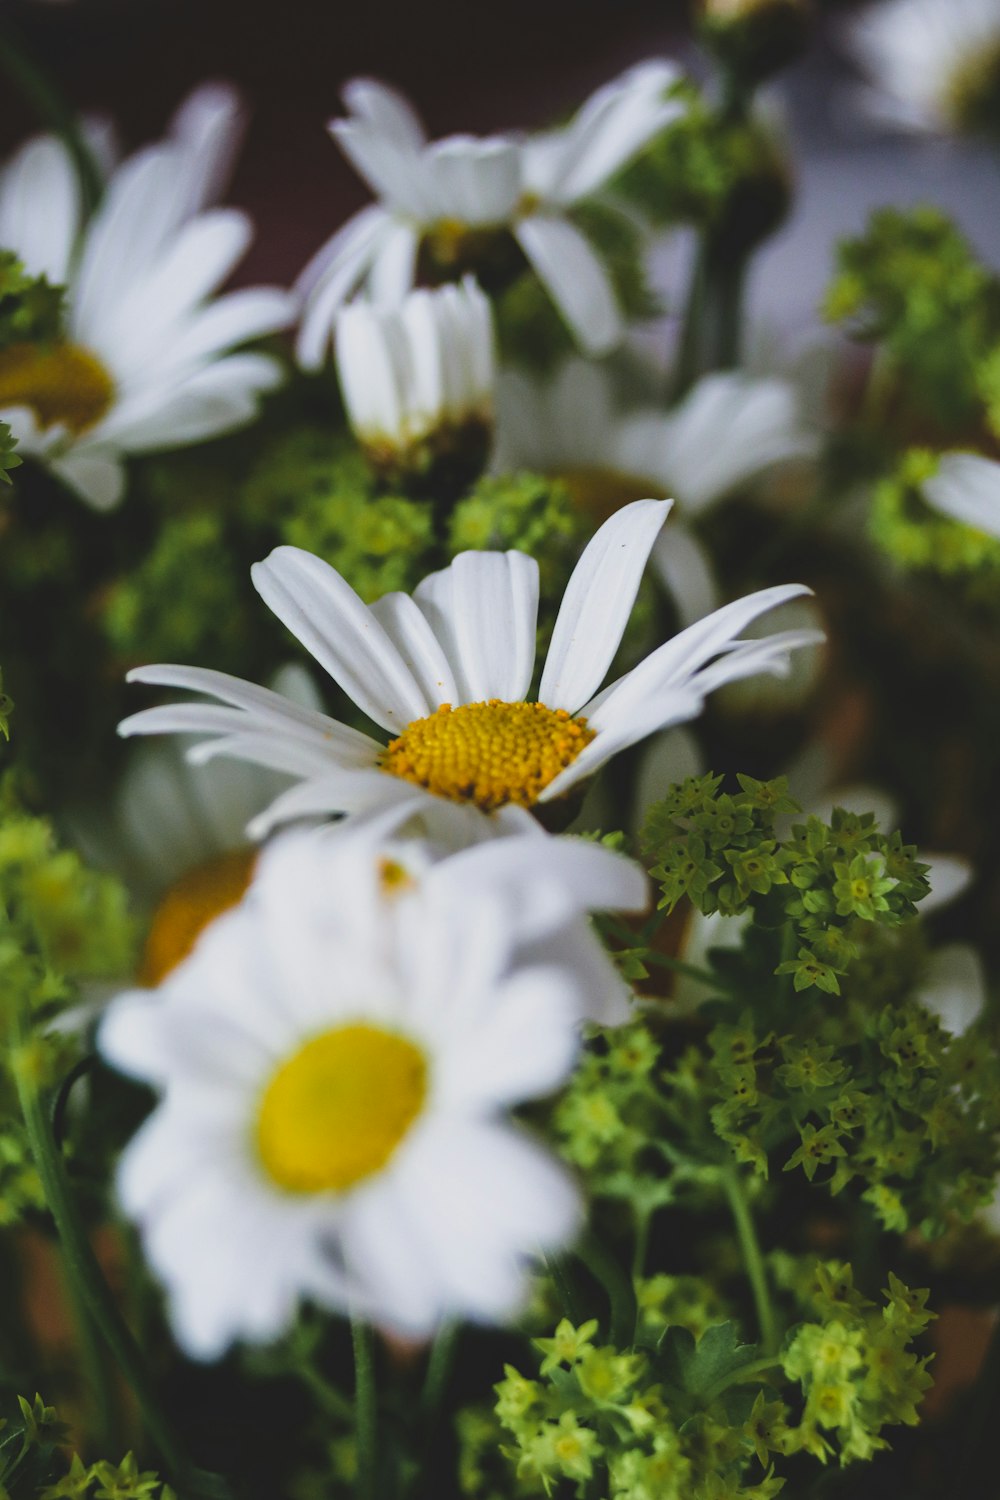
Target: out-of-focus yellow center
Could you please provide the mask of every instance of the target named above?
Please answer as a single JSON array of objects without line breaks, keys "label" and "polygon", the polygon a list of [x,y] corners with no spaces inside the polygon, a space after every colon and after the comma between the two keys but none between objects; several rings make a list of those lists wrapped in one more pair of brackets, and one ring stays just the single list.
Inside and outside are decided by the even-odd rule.
[{"label": "out-of-focus yellow center", "polygon": [[213,919],[240,902],[249,885],[256,857],[256,850],[246,849],[219,856],[187,873],[168,890],[154,914],[147,938],[139,976],[141,984],[156,986],[190,953],[202,931]]},{"label": "out-of-focus yellow center", "polygon": [[554,476],[565,484],[575,505],[595,524],[601,524],[625,504],[658,494],[658,486],[638,476],[620,473],[611,469],[583,466],[560,469]]},{"label": "out-of-focus yellow center", "polygon": [[538,703],[491,700],[458,706],[442,705],[434,715],[412,722],[383,752],[380,768],[450,800],[473,803],[487,812],[511,803],[530,808],[559,773],[573,763],[595,734],[583,719]]},{"label": "out-of-focus yellow center", "polygon": [[0,408],[23,406],[32,410],[42,428],[62,425],[78,436],[95,426],[108,411],[114,398],[115,388],[112,378],[99,359],[87,349],[69,342],[44,347],[27,344],[15,344],[0,352]]},{"label": "out-of-focus yellow center", "polygon": [[423,1107],[427,1089],[427,1060],[419,1047],[403,1036],[361,1022],[332,1029],[313,1038],[275,1071],[263,1094],[256,1125],[257,1149],[266,1172],[279,1186],[296,1193],[345,1191],[383,1168],[400,1144]]}]

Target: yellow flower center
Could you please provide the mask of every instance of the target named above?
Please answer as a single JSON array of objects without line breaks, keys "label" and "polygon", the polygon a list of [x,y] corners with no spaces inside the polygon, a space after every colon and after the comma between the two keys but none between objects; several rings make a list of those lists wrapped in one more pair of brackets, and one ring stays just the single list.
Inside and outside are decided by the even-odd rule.
[{"label": "yellow flower center", "polygon": [[251,880],[256,854],[255,850],[247,849],[219,856],[187,873],[168,890],[154,914],[147,938],[139,974],[140,982],[147,986],[156,986],[190,953],[205,927],[216,917],[239,903]]},{"label": "yellow flower center", "polygon": [[435,714],[412,722],[383,752],[380,768],[450,800],[474,803],[487,813],[510,803],[530,808],[560,772],[573,763],[595,734],[582,717],[573,718],[564,710],[553,710],[540,703],[491,700],[458,706],[442,705]]},{"label": "yellow flower center", "polygon": [[16,344],[0,352],[0,408],[23,406],[32,409],[42,429],[62,424],[77,436],[95,426],[110,408],[115,394],[114,382],[102,363],[86,348],[67,342],[44,347],[27,344]]},{"label": "yellow flower center", "polygon": [[625,504],[660,493],[655,483],[638,476],[619,473],[611,469],[583,466],[560,469],[554,476],[566,485],[573,503],[595,524],[601,524]]},{"label": "yellow flower center", "polygon": [[313,1038],[277,1069],[264,1091],[257,1120],[255,1140],[266,1173],[282,1188],[299,1193],[346,1190],[385,1167],[423,1107],[427,1085],[427,1060],[418,1046],[401,1036],[363,1022],[334,1028]]}]

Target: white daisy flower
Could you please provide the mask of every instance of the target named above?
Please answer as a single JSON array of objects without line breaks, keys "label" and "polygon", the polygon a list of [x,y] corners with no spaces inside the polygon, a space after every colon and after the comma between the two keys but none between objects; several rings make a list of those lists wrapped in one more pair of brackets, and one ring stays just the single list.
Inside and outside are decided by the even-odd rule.
[{"label": "white daisy flower", "polygon": [[231,351],[292,322],[295,299],[277,288],[250,288],[212,298],[247,249],[253,230],[242,211],[204,207],[224,181],[241,124],[233,93],[215,86],[196,95],[180,113],[171,137],[130,157],[112,172],[101,207],[85,226],[74,168],[62,144],[50,136],[28,141],[0,173],[0,245],[16,252],[30,273],[68,287],[65,340],[50,349],[18,344],[0,352],[0,419],[9,423],[23,454],[36,457],[90,504],[102,510],[118,504],[124,492],[124,456],[198,442],[252,421],[262,394],[282,381],[282,365],[264,354]]},{"label": "white daisy flower", "polygon": [[412,106],[399,93],[373,80],[355,79],[342,92],[350,114],[329,124],[331,135],[380,200],[356,214],[314,257],[299,282],[307,300],[298,353],[304,367],[317,368],[323,360],[338,306],[364,281],[375,299],[397,303],[414,283],[418,256],[422,250],[445,279],[501,261],[516,270],[523,256],[538,276],[582,346],[594,353],[608,350],[620,340],[624,329],[614,290],[598,255],[569,217],[574,204],[596,192],[652,138],[682,113],[683,105],[665,96],[681,75],[671,62],[650,61],[627,72],[595,92],[565,128],[527,138],[510,134],[480,138],[458,134],[430,144]]},{"label": "white daisy flower", "polygon": [[981,126],[988,112],[996,123],[1000,109],[1000,9],[995,0],[880,0],[851,21],[846,32],[848,48],[875,85],[866,101],[870,113],[894,125],[917,131],[952,131]]},{"label": "white daisy flower", "polygon": [[371,883],[348,841],[297,832],[266,849],[246,901],[208,928],[194,953],[155,991],[132,991],[113,1002],[99,1030],[99,1047],[109,1063],[158,1089],[162,1100],[123,1155],[117,1180],[122,1207],[139,1225],[147,1258],[165,1286],[178,1343],[193,1357],[215,1359],[235,1340],[272,1341],[291,1324],[300,1298],[359,1316],[406,1337],[426,1337],[446,1318],[503,1321],[524,1302],[527,1260],[570,1241],[581,1221],[578,1193],[562,1167],[507,1119],[509,1107],[557,1089],[573,1067],[578,1042],[577,1009],[571,981],[543,952],[531,967],[511,962],[517,919],[507,904],[467,883],[452,882],[443,901],[429,881],[395,903]]},{"label": "white daisy flower", "polygon": [[339,845],[351,840],[357,878],[401,901],[419,889],[424,900],[430,891],[445,909],[452,897],[460,903],[463,889],[474,889],[498,901],[514,914],[512,948],[518,964],[556,963],[572,977],[578,1019],[607,1027],[632,1019],[631,991],[588,921],[594,912],[639,913],[648,908],[648,883],[639,864],[594,842],[570,836],[549,837],[536,827],[504,839],[495,839],[455,852],[426,840],[402,837],[394,808],[380,818],[351,820],[345,825],[327,825],[323,835]]},{"label": "white daisy flower", "polygon": [[376,470],[426,477],[445,466],[458,466],[474,479],[484,466],[492,434],[495,375],[492,317],[488,299],[469,277],[460,284],[410,292],[397,307],[378,306],[362,298],[341,309],[337,319],[336,360],[341,389],[350,425]]},{"label": "white daisy flower", "polygon": [[554,380],[541,382],[519,371],[503,370],[497,388],[497,443],[491,467],[498,473],[528,468],[564,479],[577,503],[599,521],[626,499],[650,494],[675,497],[676,510],[653,550],[654,563],[676,605],[682,624],[692,623],[719,605],[719,593],[711,560],[690,525],[735,490],[779,464],[810,456],[817,445],[801,419],[795,387],[783,380],[728,372],[703,377],[672,412],[649,408],[629,412],[618,409],[608,368],[577,358],[566,362]]},{"label": "white daisy flower", "polygon": [[412,597],[395,592],[367,607],[339,574],[320,559],[294,547],[280,547],[252,570],[255,585],[267,604],[366,715],[391,736],[388,744],[226,674],[186,666],[162,665],[133,669],[128,680],[208,694],[217,704],[177,704],[148,709],[122,722],[120,733],[204,733],[216,736],[192,752],[204,760],[219,754],[269,765],[301,779],[252,825],[259,835],[281,820],[321,813],[358,813],[395,804],[401,819],[420,814],[454,847],[519,828],[587,780],[615,754],[661,728],[697,717],[707,695],[728,681],[762,671],[787,672],[790,651],[816,641],[816,632],[798,630],[747,643],[740,634],[756,617],[809,590],[801,585],[774,586],[728,605],[668,641],[617,681],[600,690],[624,633],[649,552],[670,504],[646,499],[621,508],[591,539],[567,584],[538,688],[533,697],[539,565],[522,552],[467,552],[420,584]]},{"label": "white daisy flower", "polygon": [[993,537],[1000,538],[1000,463],[973,453],[955,452],[942,455],[935,472],[921,485],[921,493],[930,505],[952,519]]}]

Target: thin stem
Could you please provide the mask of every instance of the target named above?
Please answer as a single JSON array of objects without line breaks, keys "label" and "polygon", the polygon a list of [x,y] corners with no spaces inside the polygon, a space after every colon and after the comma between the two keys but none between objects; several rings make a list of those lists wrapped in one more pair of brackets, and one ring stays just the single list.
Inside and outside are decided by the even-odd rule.
[{"label": "thin stem", "polygon": [[752,1214],[744,1190],[741,1176],[732,1166],[723,1169],[721,1178],[731,1209],[743,1259],[752,1290],[763,1349],[769,1355],[777,1350],[779,1339],[775,1314],[769,1291],[763,1257]]},{"label": "thin stem", "polygon": [[352,1315],[351,1325],[355,1372],[355,1432],[357,1447],[357,1500],[376,1500],[377,1415],[374,1350],[374,1334],[369,1324]]},{"label": "thin stem", "polygon": [[[643,955],[643,960],[685,975],[717,990],[721,987],[717,976],[706,968],[691,964],[678,958],[652,950]],[[631,946],[645,947],[656,932],[648,933],[645,928],[638,933],[632,931],[623,923],[613,918],[606,919],[607,930],[620,941]]]},{"label": "thin stem", "polygon": [[460,1325],[456,1323],[448,1323],[440,1329],[432,1345],[429,1357],[420,1399],[420,1416],[426,1432],[430,1430],[439,1415],[452,1369],[457,1345]]},{"label": "thin stem", "polygon": [[544,1257],[546,1268],[551,1277],[564,1314],[576,1327],[584,1320],[583,1314],[570,1268],[565,1257],[553,1254]]},{"label": "thin stem", "polygon": [[95,1443],[101,1453],[108,1454],[121,1447],[117,1405],[111,1374],[99,1330],[95,1323],[74,1279],[66,1276],[66,1286],[72,1308],[85,1385],[91,1413]]},{"label": "thin stem", "polygon": [[637,1211],[636,1218],[635,1242],[633,1250],[632,1267],[633,1282],[643,1276],[648,1255],[648,1249],[653,1212],[650,1208],[645,1207]]},{"label": "thin stem", "polygon": [[189,1496],[223,1494],[218,1477],[198,1472],[188,1460],[162,1410],[143,1358],[106,1283],[76,1208],[62,1157],[53,1135],[50,1117],[33,1079],[22,1024],[19,1028],[20,1055],[15,1057],[13,1072],[32,1153],[61,1246],[65,1269],[76,1298],[96,1325],[139,1404],[146,1429],[176,1483],[177,1488]]},{"label": "thin stem", "polygon": [[97,206],[103,193],[103,183],[100,169],[71,109],[63,98],[58,88],[38,64],[5,18],[0,34],[0,67],[28,105],[45,125],[61,138],[72,160],[78,178],[84,211],[89,216]]},{"label": "thin stem", "polygon": [[610,1310],[610,1334],[612,1343],[619,1349],[630,1349],[635,1341],[638,1310],[632,1277],[626,1273],[616,1258],[593,1233],[588,1231],[582,1237],[574,1252],[584,1266],[600,1283],[608,1295]]}]

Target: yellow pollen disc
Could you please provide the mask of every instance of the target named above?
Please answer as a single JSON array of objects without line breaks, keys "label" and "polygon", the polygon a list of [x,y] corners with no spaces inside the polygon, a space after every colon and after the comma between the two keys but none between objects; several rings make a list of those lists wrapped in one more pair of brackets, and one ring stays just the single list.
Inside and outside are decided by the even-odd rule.
[{"label": "yellow pollen disc", "polygon": [[434,715],[413,722],[383,752],[380,768],[450,800],[473,803],[487,812],[511,803],[530,808],[560,772],[573,763],[595,734],[583,718],[573,718],[564,710],[553,710],[541,703],[489,701],[458,706],[442,705]]},{"label": "yellow pollen disc", "polygon": [[139,974],[140,982],[147,986],[156,986],[190,953],[202,931],[213,919],[240,902],[250,882],[257,851],[248,849],[220,856],[187,873],[168,890],[154,914],[147,938]]},{"label": "yellow pollen disc", "polygon": [[23,406],[30,408],[43,429],[60,423],[77,435],[91,428],[106,414],[116,393],[113,380],[101,362],[86,348],[66,342],[47,347],[19,343],[0,352],[0,407]]},{"label": "yellow pollen disc", "polygon": [[576,507],[596,524],[602,523],[625,504],[659,494],[663,489],[647,479],[594,466],[561,469],[554,476],[565,484]]},{"label": "yellow pollen disc", "polygon": [[423,1052],[407,1038],[362,1022],[332,1029],[310,1040],[275,1072],[262,1095],[256,1127],[257,1149],[266,1172],[279,1186],[294,1192],[344,1191],[383,1168],[420,1112],[426,1095],[427,1065]]}]

